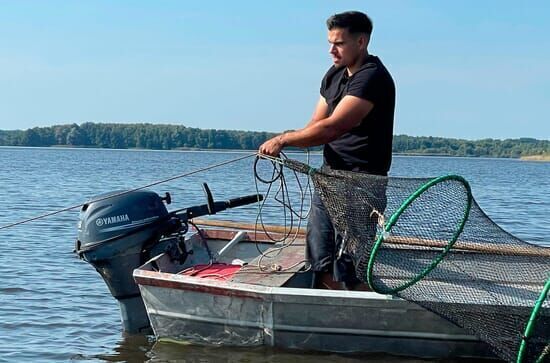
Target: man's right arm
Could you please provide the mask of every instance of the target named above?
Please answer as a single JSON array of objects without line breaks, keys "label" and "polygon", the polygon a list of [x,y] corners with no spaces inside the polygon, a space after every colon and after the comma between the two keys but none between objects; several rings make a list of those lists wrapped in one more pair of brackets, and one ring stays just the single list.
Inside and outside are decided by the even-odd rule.
[{"label": "man's right arm", "polygon": [[310,126],[317,122],[318,121],[324,119],[329,116],[328,115],[328,105],[324,97],[322,96],[321,95],[316,106],[314,112],[310,121],[305,127]]},{"label": "man's right arm", "polygon": [[[321,121],[326,119],[328,116],[328,105],[324,97],[321,95],[315,109],[311,119],[303,129],[309,129],[313,127]],[[260,153],[274,156],[278,156],[280,151],[284,145],[278,141],[280,141],[283,134],[276,136],[262,144],[259,149]]]},{"label": "man's right arm", "polygon": [[286,132],[270,139],[261,145],[259,149],[259,153],[274,156],[278,156],[280,152],[285,146],[308,147],[329,143],[358,125],[374,107],[374,103],[356,96],[346,95],[339,103],[331,115],[323,119],[309,122],[307,126],[299,130]]}]

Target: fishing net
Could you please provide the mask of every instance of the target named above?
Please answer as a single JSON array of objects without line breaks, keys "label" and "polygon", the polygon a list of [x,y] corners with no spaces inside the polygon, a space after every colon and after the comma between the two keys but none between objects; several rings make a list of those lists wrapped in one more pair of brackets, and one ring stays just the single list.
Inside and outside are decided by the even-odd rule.
[{"label": "fishing net", "polygon": [[387,177],[321,168],[315,169],[294,160],[286,159],[284,165],[296,171],[309,174],[327,209],[337,231],[343,239],[344,251],[352,257],[358,277],[377,292],[395,295],[418,304],[457,324],[489,344],[498,356],[508,361],[527,362],[549,361],[550,305],[548,294],[550,271],[550,249],[530,244],[504,231],[485,214],[473,198],[468,184],[462,177],[450,175],[432,179]]}]

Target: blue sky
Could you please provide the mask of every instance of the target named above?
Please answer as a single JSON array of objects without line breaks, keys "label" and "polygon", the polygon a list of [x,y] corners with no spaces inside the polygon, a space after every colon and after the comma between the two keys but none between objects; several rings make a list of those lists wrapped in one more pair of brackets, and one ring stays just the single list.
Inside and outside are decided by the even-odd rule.
[{"label": "blue sky", "polygon": [[324,21],[330,14],[347,10],[367,11],[375,26],[369,52],[380,57],[393,74],[397,88],[397,107],[394,133],[418,136],[437,136],[472,139],[532,137],[550,140],[550,2],[546,1],[308,1],[52,1],[0,0],[0,129],[16,129],[76,122],[144,122],[177,124],[205,128],[276,131],[300,128],[309,120],[319,93],[320,80],[330,64]]}]

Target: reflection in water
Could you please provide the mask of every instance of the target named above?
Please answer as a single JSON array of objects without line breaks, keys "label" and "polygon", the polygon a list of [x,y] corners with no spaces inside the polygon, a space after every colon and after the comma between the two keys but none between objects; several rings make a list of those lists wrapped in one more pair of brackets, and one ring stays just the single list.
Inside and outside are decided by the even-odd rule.
[{"label": "reflection in water", "polygon": [[[345,363],[361,362],[384,363],[393,363],[402,362],[409,363],[432,362],[434,360],[395,356],[384,354],[342,354],[311,352],[263,347],[232,348],[215,346],[201,346],[189,344],[182,342],[155,342],[154,336],[126,335],[118,343],[111,353],[79,358],[84,359],[98,359],[109,362],[146,362],[150,363],[165,362],[204,363],[229,362],[294,362],[298,360],[302,363],[332,363],[336,362]],[[496,362],[493,360],[467,359],[451,360],[446,359],[445,362],[453,363]]]},{"label": "reflection in water", "polygon": [[149,359],[150,352],[155,342],[154,336],[136,335],[130,335],[123,333],[121,339],[111,352],[107,354],[101,354],[90,357],[100,359],[109,362],[143,362]]}]

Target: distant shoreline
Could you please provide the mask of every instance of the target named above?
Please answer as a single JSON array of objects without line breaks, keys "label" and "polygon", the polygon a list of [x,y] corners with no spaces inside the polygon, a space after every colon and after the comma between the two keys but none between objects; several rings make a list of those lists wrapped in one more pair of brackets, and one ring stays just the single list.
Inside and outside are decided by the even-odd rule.
[{"label": "distant shoreline", "polygon": [[[43,146],[31,146],[9,145],[0,145],[0,148],[47,148],[70,149],[84,149],[107,150],[145,151],[170,152],[209,152],[248,153],[258,151],[254,149],[227,149],[205,148],[175,148],[167,150],[159,149],[137,148],[121,148],[121,149],[92,146],[59,145]],[[550,162],[550,155],[529,155],[516,158],[512,157],[477,156],[459,155],[455,155],[431,153],[392,152],[392,156],[430,157],[475,158],[508,159],[514,160],[531,161],[546,162]],[[285,151],[287,153],[293,153],[304,154],[307,152],[302,149],[292,149],[292,148]],[[310,154],[318,155],[322,155],[322,150],[310,150]]]},{"label": "distant shoreline", "polygon": [[[261,144],[277,134],[265,132],[204,129],[192,128],[181,125],[97,123],[86,122],[80,125],[76,124],[55,125],[48,127],[38,127],[18,131],[0,130],[0,145],[47,147],[78,147],[112,149],[175,150],[194,151],[257,151]],[[480,157],[518,159],[528,156],[527,160],[547,160],[546,155],[550,155],[550,140],[540,140],[522,137],[515,139],[492,139],[470,140],[425,136],[393,135],[393,154],[400,155],[443,157],[449,156],[458,157]],[[303,152],[296,148],[284,148],[288,152]],[[321,147],[309,148],[313,152],[322,151]]]},{"label": "distant shoreline", "polygon": [[531,161],[550,162],[550,155],[546,154],[548,155],[537,155],[521,156],[520,159],[522,159],[520,160]]}]

